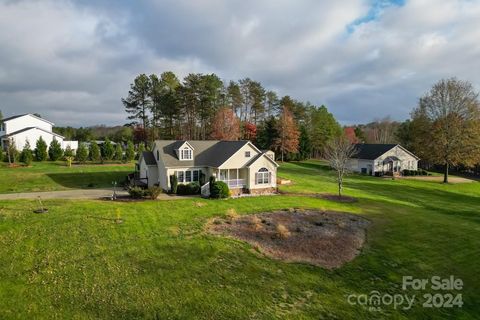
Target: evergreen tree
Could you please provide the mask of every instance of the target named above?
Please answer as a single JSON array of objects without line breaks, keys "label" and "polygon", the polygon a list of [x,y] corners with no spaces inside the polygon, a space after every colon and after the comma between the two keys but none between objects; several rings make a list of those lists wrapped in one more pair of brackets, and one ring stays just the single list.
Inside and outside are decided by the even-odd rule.
[{"label": "evergreen tree", "polygon": [[264,122],[257,132],[256,138],[256,142],[259,148],[262,149],[273,150],[274,148],[273,146],[275,141],[279,136],[277,128],[277,120],[272,116],[265,120]]},{"label": "evergreen tree", "polygon": [[[132,85],[127,98],[122,99],[122,103],[124,104],[125,110],[128,113],[132,115],[127,118],[134,120],[134,124],[140,124],[145,131],[147,129],[148,121],[148,110],[151,104],[150,93],[150,88],[151,86],[150,79],[146,74],[141,74],[135,78],[134,82]],[[146,135],[142,139],[146,142],[147,138]]]},{"label": "evergreen tree", "polygon": [[123,160],[123,151],[122,147],[120,143],[117,143],[116,146],[115,150],[115,154],[114,159],[119,161]]},{"label": "evergreen tree", "polygon": [[106,138],[103,144],[102,149],[102,155],[103,159],[108,160],[112,160],[115,154],[115,149],[113,145],[109,139],[107,138]]},{"label": "evergreen tree", "polygon": [[94,162],[97,162],[101,160],[101,152],[99,147],[96,142],[92,140],[90,143],[89,153],[90,157],[90,160]]},{"label": "evergreen tree", "polygon": [[139,159],[140,155],[145,151],[145,145],[144,143],[140,143],[138,147],[138,149],[136,159]]},{"label": "evergreen tree", "polygon": [[134,145],[132,141],[128,141],[126,150],[125,155],[125,159],[128,163],[129,162],[135,159],[135,154]]},{"label": "evergreen tree", "polygon": [[87,146],[86,147],[85,143],[80,143],[76,153],[76,160],[80,162],[81,163],[85,163],[88,159],[89,154]]},{"label": "evergreen tree", "polygon": [[305,126],[303,124],[300,128],[299,149],[298,155],[297,157],[300,161],[308,159],[311,157],[311,151],[312,151],[310,138],[309,137],[308,132]]},{"label": "evergreen tree", "polygon": [[67,145],[66,149],[65,147],[64,156],[67,157],[73,157],[74,153],[73,155],[73,151],[71,147],[69,146],[71,145]]},{"label": "evergreen tree", "polygon": [[20,161],[24,163],[26,164],[24,165],[30,166],[33,159],[33,153],[31,149],[29,141],[27,140],[22,151],[20,157]]},{"label": "evergreen tree", "polygon": [[18,151],[17,151],[15,143],[13,139],[10,139],[8,145],[7,149],[7,153],[8,161],[10,165],[15,164],[18,158]]},{"label": "evergreen tree", "polygon": [[43,161],[47,160],[48,156],[47,148],[48,148],[46,143],[41,136],[37,141],[36,143],[36,147],[34,151],[36,161]]},{"label": "evergreen tree", "polygon": [[60,143],[55,139],[53,139],[48,150],[49,157],[51,161],[56,161],[62,158],[63,156],[63,150],[61,147]]}]

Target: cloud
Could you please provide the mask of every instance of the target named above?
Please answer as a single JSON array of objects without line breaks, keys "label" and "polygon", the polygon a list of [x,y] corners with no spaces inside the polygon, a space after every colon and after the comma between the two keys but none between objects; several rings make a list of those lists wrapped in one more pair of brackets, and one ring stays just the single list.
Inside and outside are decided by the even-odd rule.
[{"label": "cloud", "polygon": [[181,77],[191,72],[214,72],[226,80],[248,77],[261,81],[266,87],[318,105],[325,103],[342,123],[366,122],[378,117],[389,115],[396,119],[406,118],[419,97],[439,78],[454,76],[471,81],[477,86],[480,82],[479,68],[480,0],[456,0],[366,1],[349,0],[322,2],[312,0],[292,1],[267,0],[263,1],[175,0],[116,1],[113,7],[111,1],[71,0],[17,1],[0,1],[0,109],[7,115],[23,112],[37,112],[61,125],[121,124],[127,120],[119,99],[125,96],[134,77],[140,73],[159,73],[171,69]]}]

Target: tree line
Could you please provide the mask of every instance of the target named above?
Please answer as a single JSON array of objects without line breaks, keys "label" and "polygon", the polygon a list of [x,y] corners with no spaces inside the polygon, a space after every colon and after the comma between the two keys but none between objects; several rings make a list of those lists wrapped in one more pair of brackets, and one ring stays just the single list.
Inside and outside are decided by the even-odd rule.
[{"label": "tree line", "polygon": [[271,149],[277,152],[280,159],[284,160],[303,159],[321,155],[327,142],[334,137],[342,134],[342,128],[325,106],[317,107],[308,102],[297,101],[289,96],[280,97],[275,91],[267,90],[260,82],[247,78],[236,81],[223,82],[216,74],[206,74],[192,73],[180,80],[171,70],[158,75],[152,74],[148,76],[144,74],[137,76],[130,85],[130,89],[126,97],[121,99],[125,110],[128,114],[129,124],[146,144],[157,139],[206,140],[210,139],[223,140],[250,140],[263,149]]}]

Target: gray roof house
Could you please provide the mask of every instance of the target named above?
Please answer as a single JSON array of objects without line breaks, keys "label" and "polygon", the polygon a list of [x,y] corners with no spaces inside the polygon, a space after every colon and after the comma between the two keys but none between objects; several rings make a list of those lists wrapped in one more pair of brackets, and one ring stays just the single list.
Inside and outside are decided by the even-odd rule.
[{"label": "gray roof house", "polygon": [[149,186],[157,185],[166,190],[170,190],[170,176],[175,175],[179,183],[187,184],[193,182],[197,182],[202,186],[202,192],[207,192],[207,185],[211,176],[228,184],[233,193],[259,193],[270,192],[276,189],[276,176],[278,165],[274,159],[274,153],[270,151],[262,151],[249,141],[220,141],[212,140],[208,141],[182,140],[156,140],[152,151],[143,152],[138,161],[137,167],[138,177]]},{"label": "gray roof house", "polygon": [[355,144],[355,154],[349,161],[348,166],[351,171],[371,175],[399,175],[404,170],[417,170],[419,158],[407,149],[398,144]]}]

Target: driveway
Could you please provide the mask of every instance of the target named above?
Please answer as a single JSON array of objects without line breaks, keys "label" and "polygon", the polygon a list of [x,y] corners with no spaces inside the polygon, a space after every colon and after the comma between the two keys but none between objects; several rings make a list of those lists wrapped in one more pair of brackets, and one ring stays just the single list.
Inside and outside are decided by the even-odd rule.
[{"label": "driveway", "polygon": [[[19,193],[5,194],[0,194],[0,200],[30,199],[38,199],[39,196],[42,199],[98,199],[104,197],[110,197],[113,193],[112,189],[72,189],[70,190],[58,191],[36,192]],[[124,190],[117,190],[117,195],[128,195],[128,193]]]}]

